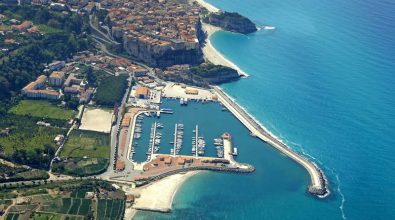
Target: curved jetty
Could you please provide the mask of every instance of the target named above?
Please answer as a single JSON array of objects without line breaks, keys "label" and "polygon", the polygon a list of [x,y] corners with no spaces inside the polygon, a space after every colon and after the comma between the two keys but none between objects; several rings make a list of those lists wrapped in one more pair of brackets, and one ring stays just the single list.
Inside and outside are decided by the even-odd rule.
[{"label": "curved jetty", "polygon": [[225,93],[217,86],[212,86],[213,89],[217,95],[219,100],[226,107],[250,130],[253,135],[259,138],[267,143],[271,145],[286,155],[294,160],[301,165],[307,170],[310,175],[311,179],[311,184],[308,188],[309,192],[320,197],[328,196],[329,192],[326,186],[327,182],[323,173],[315,164],[292,150],[283,143],[274,137],[264,129],[244,110]]}]

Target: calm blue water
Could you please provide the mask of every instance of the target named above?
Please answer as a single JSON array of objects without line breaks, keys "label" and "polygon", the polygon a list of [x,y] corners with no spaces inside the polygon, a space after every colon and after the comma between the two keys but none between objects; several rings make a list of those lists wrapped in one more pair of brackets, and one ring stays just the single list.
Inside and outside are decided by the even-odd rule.
[{"label": "calm blue water", "polygon": [[252,77],[222,86],[230,94],[270,130],[297,151],[310,155],[324,170],[330,181],[332,194],[328,199],[320,200],[312,197],[305,192],[309,178],[303,169],[267,146],[248,136],[248,132],[238,123],[233,124],[234,131],[240,136],[241,160],[256,165],[257,171],[250,175],[204,173],[190,179],[178,192],[170,214],[156,214],[140,212],[136,219],[166,218],[171,219],[371,219],[395,219],[395,107],[395,2],[391,0],[335,0],[329,1],[295,0],[208,0],[213,4],[225,10],[240,12],[259,24],[268,24],[278,27],[274,32],[262,31],[246,36],[222,32],[212,35],[213,45]]},{"label": "calm blue water", "polygon": [[218,138],[225,132],[230,132],[227,126],[222,126],[227,123],[231,127],[231,123],[238,124],[231,113],[227,111],[222,111],[222,106],[217,103],[211,102],[205,103],[190,101],[188,106],[182,106],[179,104],[179,100],[167,99],[162,99],[162,103],[161,108],[169,108],[173,110],[175,114],[161,114],[161,118],[153,117],[144,117],[143,123],[142,125],[143,131],[141,139],[136,142],[138,142],[133,159],[138,162],[144,162],[147,158],[146,152],[147,152],[149,145],[151,128],[154,122],[162,123],[165,126],[161,129],[157,129],[158,133],[162,134],[161,143],[160,142],[158,153],[170,154],[170,150],[175,146],[169,142],[174,142],[174,132],[176,123],[180,123],[184,124],[183,143],[180,153],[182,155],[192,155],[192,137],[196,137],[193,131],[198,124],[199,128],[199,136],[204,138],[206,142],[205,152],[204,156],[212,157],[216,157],[216,150],[213,139]]}]

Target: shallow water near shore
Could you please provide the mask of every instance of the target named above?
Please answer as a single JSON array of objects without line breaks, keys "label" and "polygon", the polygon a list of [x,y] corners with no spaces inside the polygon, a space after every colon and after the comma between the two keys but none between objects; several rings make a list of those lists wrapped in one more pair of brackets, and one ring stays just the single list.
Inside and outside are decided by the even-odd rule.
[{"label": "shallow water near shore", "polygon": [[320,1],[306,0],[296,1],[252,0],[247,2],[240,0],[208,0],[214,5],[225,10],[239,12],[259,24],[268,24],[276,27],[275,31],[262,31],[246,36],[223,32],[215,33],[211,39],[214,46],[228,58],[248,73],[251,77],[221,86],[224,90],[232,96],[273,133],[295,150],[309,155],[324,171],[330,182],[331,195],[326,199],[318,199],[305,192],[310,178],[304,169],[257,139],[250,137],[247,130],[236,120],[232,126],[240,153],[237,159],[256,166],[256,172],[247,175],[207,172],[191,177],[180,189],[175,198],[172,212],[167,214],[138,212],[135,219],[343,219],[395,219],[395,190],[393,186],[395,173],[394,147],[395,125],[395,94],[394,85],[395,29],[395,3],[387,0],[375,1],[371,0],[363,1],[349,0]]}]

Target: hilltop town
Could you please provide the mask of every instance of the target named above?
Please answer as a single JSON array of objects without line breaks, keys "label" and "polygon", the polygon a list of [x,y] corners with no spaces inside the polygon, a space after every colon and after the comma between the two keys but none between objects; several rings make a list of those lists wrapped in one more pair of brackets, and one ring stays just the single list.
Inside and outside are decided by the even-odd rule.
[{"label": "hilltop town", "polygon": [[163,67],[175,64],[199,64],[203,62],[202,53],[200,47],[204,40],[204,34],[201,28],[200,16],[203,10],[197,3],[189,3],[180,4],[175,1],[166,1],[148,0],[144,1],[134,0],[121,0],[119,1],[111,1],[111,5],[107,3],[108,11],[108,17],[107,22],[111,29],[111,34],[117,41],[122,42],[127,53],[143,61],[151,66]]}]

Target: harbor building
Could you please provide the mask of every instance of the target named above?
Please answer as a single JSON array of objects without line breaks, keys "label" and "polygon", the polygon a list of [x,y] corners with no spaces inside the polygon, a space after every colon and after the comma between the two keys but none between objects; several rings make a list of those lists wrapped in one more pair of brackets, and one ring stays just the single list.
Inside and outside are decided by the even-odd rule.
[{"label": "harbor building", "polygon": [[148,99],[149,97],[150,91],[148,87],[147,87],[140,86],[136,88],[135,93],[135,97],[142,99]]}]

